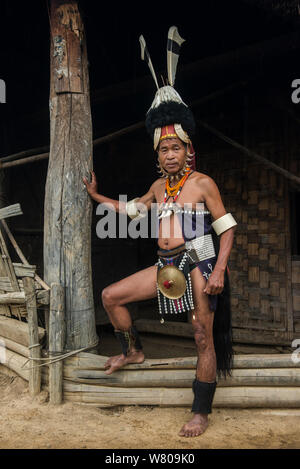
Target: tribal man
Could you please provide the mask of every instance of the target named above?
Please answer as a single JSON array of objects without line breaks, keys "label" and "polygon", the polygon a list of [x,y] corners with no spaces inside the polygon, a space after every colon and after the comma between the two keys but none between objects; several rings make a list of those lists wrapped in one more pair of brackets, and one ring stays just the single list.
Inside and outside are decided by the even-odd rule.
[{"label": "tribal man", "polygon": [[111,204],[118,213],[127,213],[131,219],[145,216],[153,203],[157,203],[159,208],[158,251],[158,263],[104,288],[102,292],[102,301],[122,348],[122,354],[109,358],[105,366],[108,375],[129,363],[142,363],[145,359],[139,334],[133,324],[126,304],[157,297],[162,323],[168,314],[184,312],[190,313],[198,359],[195,378],[192,384],[194,396],[192,407],[193,417],[180,431],[179,436],[192,437],[200,435],[206,430],[216,388],[216,376],[230,374],[232,364],[232,352],[229,281],[227,264],[233,243],[236,222],[231,214],[226,212],[217,185],[211,177],[195,170],[194,152],[190,136],[194,133],[195,123],[192,113],[173,87],[180,46],[183,40],[174,26],[169,29],[167,50],[168,58],[168,85],[159,88],[144,38],[140,37],[143,58],[147,61],[158,89],[151,107],[146,115],[146,127],[154,142],[154,148],[158,156],[158,166],[162,176],[153,183],[146,194],[127,203],[108,198],[98,193],[96,177],[92,171],[91,183],[84,177],[84,183],[91,198],[102,204]]}]

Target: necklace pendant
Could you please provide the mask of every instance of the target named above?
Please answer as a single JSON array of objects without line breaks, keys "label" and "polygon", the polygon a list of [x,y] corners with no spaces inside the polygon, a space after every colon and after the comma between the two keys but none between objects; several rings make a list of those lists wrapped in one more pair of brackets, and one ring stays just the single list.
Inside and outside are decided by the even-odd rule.
[{"label": "necklace pendant", "polygon": [[171,215],[173,212],[173,210],[169,209],[168,210],[164,209],[163,209],[161,213],[158,217],[158,219],[160,219],[171,216]]},{"label": "necklace pendant", "polygon": [[172,203],[164,203],[158,212],[158,219],[159,219],[171,216],[173,212],[174,214],[175,212],[175,205]]}]

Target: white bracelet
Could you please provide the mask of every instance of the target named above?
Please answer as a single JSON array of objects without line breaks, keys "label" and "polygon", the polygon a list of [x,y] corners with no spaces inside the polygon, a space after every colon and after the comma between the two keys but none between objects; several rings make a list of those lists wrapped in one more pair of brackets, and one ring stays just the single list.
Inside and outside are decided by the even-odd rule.
[{"label": "white bracelet", "polygon": [[236,225],[237,225],[237,223],[231,213],[228,213],[214,221],[211,225],[215,231],[217,235],[219,235]]},{"label": "white bracelet", "polygon": [[132,219],[136,218],[140,213],[137,207],[136,203],[139,199],[140,198],[136,198],[126,203],[126,212],[128,216]]}]

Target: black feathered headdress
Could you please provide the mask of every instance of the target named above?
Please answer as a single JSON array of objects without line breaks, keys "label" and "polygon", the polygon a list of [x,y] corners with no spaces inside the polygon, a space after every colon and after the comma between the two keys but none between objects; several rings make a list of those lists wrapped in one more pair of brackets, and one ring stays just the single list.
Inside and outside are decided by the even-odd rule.
[{"label": "black feathered headdress", "polygon": [[169,85],[159,88],[156,76],[144,38],[140,36],[141,51],[142,59],[146,61],[149,67],[154,80],[157,87],[157,91],[153,102],[147,113],[145,124],[147,130],[154,142],[154,148],[157,149],[162,133],[162,128],[169,125],[174,125],[176,133],[180,139],[187,143],[190,143],[190,137],[195,133],[195,123],[193,115],[190,109],[183,101],[177,91],[173,87],[175,80],[177,66],[181,44],[185,41],[180,36],[176,26],[171,26],[168,33],[167,52],[167,57],[168,79]]}]

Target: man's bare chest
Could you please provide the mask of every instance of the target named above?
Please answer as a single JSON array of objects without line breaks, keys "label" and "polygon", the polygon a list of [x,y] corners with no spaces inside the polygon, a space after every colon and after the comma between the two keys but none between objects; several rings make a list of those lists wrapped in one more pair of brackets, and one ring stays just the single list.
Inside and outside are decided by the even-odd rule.
[{"label": "man's bare chest", "polygon": [[162,184],[156,189],[155,194],[156,203],[161,204],[165,202],[165,198],[167,198],[166,203],[173,203],[175,198],[175,203],[183,208],[185,204],[189,204],[189,208],[192,204],[192,209],[199,209],[199,204],[201,204],[202,208],[206,209],[205,203],[204,196],[201,192],[195,185],[192,181],[186,181],[186,182],[176,199],[176,195],[172,196],[166,195],[165,188],[165,184]]}]

